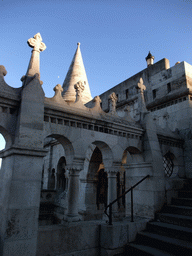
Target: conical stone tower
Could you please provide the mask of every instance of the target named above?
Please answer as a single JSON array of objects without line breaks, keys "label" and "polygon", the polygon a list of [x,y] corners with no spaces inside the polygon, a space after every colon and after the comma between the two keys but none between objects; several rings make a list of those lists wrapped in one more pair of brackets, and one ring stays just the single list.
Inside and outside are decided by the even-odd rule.
[{"label": "conical stone tower", "polygon": [[91,100],[93,100],[92,99],[88,82],[85,70],[81,53],[80,48],[80,43],[77,44],[77,49],[74,56],[72,61],[65,79],[63,85],[63,98],[68,102],[75,102],[76,98],[76,93],[74,87],[79,81],[83,82],[85,88],[82,94],[82,102],[85,104]]}]

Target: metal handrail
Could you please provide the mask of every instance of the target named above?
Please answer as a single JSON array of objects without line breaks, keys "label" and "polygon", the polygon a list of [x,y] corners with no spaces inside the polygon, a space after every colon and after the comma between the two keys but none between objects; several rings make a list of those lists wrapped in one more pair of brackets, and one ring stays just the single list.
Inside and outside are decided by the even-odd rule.
[{"label": "metal handrail", "polygon": [[[133,186],[122,194],[122,195],[118,197],[105,207],[104,213],[108,216],[109,220],[109,225],[112,225],[112,205],[125,195],[130,191],[131,191],[131,222],[133,222],[133,189],[146,179],[150,177],[150,175],[148,175],[143,178]],[[107,208],[109,208],[109,214],[107,214]]]}]

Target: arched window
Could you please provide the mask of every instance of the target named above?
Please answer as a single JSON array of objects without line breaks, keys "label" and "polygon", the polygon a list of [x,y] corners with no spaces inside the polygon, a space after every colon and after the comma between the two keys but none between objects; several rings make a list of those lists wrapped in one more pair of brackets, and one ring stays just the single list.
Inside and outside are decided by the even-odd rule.
[{"label": "arched window", "polygon": [[173,175],[174,162],[173,164],[174,155],[172,153],[168,152],[168,153],[164,155],[163,160],[164,170],[166,178],[167,177],[171,177],[172,173]]}]

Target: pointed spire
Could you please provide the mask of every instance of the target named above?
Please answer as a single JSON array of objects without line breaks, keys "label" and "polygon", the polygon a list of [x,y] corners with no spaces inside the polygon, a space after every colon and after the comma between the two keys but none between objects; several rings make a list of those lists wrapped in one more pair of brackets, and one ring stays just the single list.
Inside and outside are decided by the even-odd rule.
[{"label": "pointed spire", "polygon": [[79,81],[83,81],[85,86],[84,90],[82,94],[82,100],[84,104],[88,102],[92,99],[88,82],[85,70],[81,53],[80,48],[80,43],[77,44],[77,49],[74,56],[72,61],[65,79],[63,85],[63,98],[68,102],[75,102],[76,100],[76,92],[74,87]]}]

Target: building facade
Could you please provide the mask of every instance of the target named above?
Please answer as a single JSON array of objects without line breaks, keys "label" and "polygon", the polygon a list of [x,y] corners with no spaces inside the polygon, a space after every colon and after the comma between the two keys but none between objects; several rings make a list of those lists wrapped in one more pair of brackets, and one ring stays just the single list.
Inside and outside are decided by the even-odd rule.
[{"label": "building facade", "polygon": [[[112,88],[101,95],[92,98],[81,54],[79,42],[64,82],[62,86],[58,84],[54,87],[55,95],[51,98],[45,97],[40,78],[39,63],[39,54],[46,48],[39,33],[27,41],[33,49],[26,75],[22,77],[22,88],[13,88],[5,82],[4,77],[7,72],[4,66],[0,66],[0,130],[6,141],[6,147],[0,154],[2,158],[0,194],[0,209],[1,221],[0,230],[2,255],[68,255],[72,250],[53,248],[46,254],[45,244],[40,236],[40,226],[59,225],[64,225],[63,229],[67,230],[66,223],[83,222],[94,220],[105,220],[105,207],[141,179],[147,177],[144,182],[134,189],[134,212],[136,216],[152,219],[165,203],[169,203],[177,188],[182,186],[184,180],[192,178],[192,168],[191,145],[192,135],[191,131],[192,77],[192,66],[185,62],[177,63],[171,68],[167,59],[163,59],[153,64],[154,57],[150,54],[146,57],[147,68]],[[113,217],[117,220],[129,217],[131,210],[130,194],[128,194],[115,202],[112,208]],[[97,245],[87,249],[89,254],[99,255],[96,249]]]}]

